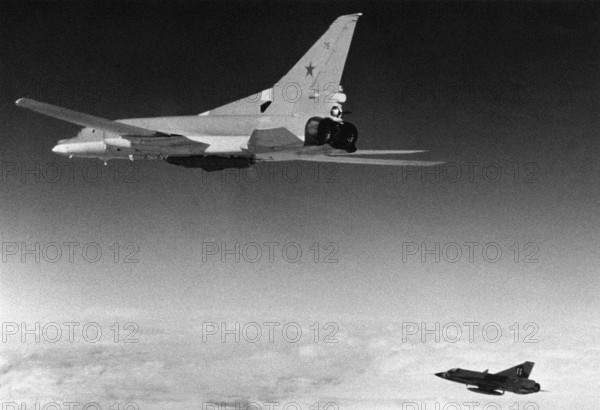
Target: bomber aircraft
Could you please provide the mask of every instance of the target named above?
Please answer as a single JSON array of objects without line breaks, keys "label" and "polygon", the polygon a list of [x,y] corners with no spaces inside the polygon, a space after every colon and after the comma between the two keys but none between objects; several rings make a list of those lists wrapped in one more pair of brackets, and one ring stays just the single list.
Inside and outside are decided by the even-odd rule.
[{"label": "bomber aircraft", "polygon": [[99,158],[105,162],[110,159],[160,159],[172,164],[214,171],[229,168],[245,168],[259,162],[304,161],[353,164],[429,166],[440,162],[382,158],[376,157],[394,154],[412,154],[424,151],[412,150],[356,150],[358,134],[356,126],[342,119],[342,105],[346,100],[340,81],[357,20],[363,14],[359,13],[339,17],[288,73],[273,86],[256,94],[197,115],[110,120],[26,98],[17,99],[16,105],[52,117],[85,127],[73,138],[60,140],[51,151],[70,157]]},{"label": "bomber aircraft", "polygon": [[[455,382],[465,384],[469,390],[478,393],[492,395],[502,395],[507,391],[519,394],[528,394],[540,391],[540,385],[533,380],[529,379],[534,363],[532,362],[524,362],[524,363],[495,374],[491,374],[486,370],[482,372],[454,368],[444,372],[434,374],[441,378]],[[468,387],[469,385],[477,387]]]}]

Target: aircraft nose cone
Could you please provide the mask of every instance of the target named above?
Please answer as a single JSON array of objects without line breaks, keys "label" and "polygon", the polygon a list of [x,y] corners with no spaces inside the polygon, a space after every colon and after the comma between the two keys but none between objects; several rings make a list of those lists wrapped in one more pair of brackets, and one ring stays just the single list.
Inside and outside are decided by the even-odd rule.
[{"label": "aircraft nose cone", "polygon": [[52,152],[57,153],[55,154],[67,155],[67,151],[66,146],[59,144],[52,148]]},{"label": "aircraft nose cone", "polygon": [[435,376],[442,378],[445,378],[445,373],[443,372],[438,372],[440,373],[435,373]]}]

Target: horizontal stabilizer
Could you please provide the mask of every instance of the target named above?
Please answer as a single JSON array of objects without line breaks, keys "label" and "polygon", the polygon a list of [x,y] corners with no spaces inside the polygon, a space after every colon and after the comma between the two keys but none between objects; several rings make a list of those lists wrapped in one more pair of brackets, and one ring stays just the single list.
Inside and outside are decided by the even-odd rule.
[{"label": "horizontal stabilizer", "polygon": [[337,153],[332,153],[328,155],[335,156],[349,156],[372,155],[401,155],[421,153],[426,152],[426,150],[358,150],[352,153],[343,152]]},{"label": "horizontal stabilizer", "polygon": [[443,162],[427,161],[391,159],[367,158],[348,157],[339,155],[333,155],[329,156],[325,155],[316,155],[312,156],[308,155],[306,156],[301,156],[293,159],[302,161],[331,163],[372,165],[393,166],[413,166],[417,167],[426,166],[433,166],[443,164]]},{"label": "horizontal stabilizer", "polygon": [[16,105],[39,113],[48,116],[78,125],[92,128],[123,136],[150,137],[168,137],[168,134],[163,133],[118,122],[71,110],[61,107],[25,98],[21,98],[16,101]]}]

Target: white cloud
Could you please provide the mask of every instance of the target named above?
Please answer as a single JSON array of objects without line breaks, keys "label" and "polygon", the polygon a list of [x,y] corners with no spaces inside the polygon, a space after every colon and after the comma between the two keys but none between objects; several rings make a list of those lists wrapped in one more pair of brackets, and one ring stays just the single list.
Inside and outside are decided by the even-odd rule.
[{"label": "white cloud", "polygon": [[[519,344],[511,343],[441,343],[414,341],[403,343],[398,326],[387,327],[373,323],[369,326],[347,324],[337,343],[327,344],[307,339],[297,343],[219,343],[202,343],[197,330],[173,333],[166,329],[145,330],[139,344],[121,344],[107,343],[96,345],[78,343],[62,345],[36,344],[5,349],[0,357],[0,393],[4,401],[27,402],[98,402],[105,408],[114,403],[136,402],[140,409],[200,409],[203,402],[216,401],[232,405],[254,401],[260,403],[297,401],[303,410],[315,403],[336,402],[341,409],[364,408],[398,408],[403,401],[432,401],[437,396],[456,401],[482,400],[460,386],[434,378],[433,373],[452,367],[464,367],[482,370],[500,371],[524,360],[533,360],[538,363],[532,377],[553,393],[544,395],[527,396],[526,400],[544,403],[551,399],[557,409],[568,405],[590,409],[595,406],[587,404],[594,390],[593,383],[600,375],[599,370],[591,364],[600,360],[600,353],[585,343],[572,345],[567,334],[555,334],[556,343]],[[577,334],[575,340],[590,340],[586,334]],[[522,400],[521,396],[512,396],[511,400]]]}]

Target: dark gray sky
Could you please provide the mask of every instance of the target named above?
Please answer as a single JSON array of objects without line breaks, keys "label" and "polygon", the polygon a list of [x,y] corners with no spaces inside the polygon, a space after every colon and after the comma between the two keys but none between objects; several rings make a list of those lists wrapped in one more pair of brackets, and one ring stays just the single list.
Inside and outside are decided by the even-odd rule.
[{"label": "dark gray sky", "polygon": [[[599,244],[599,8],[592,3],[330,2],[271,3],[151,2],[58,3],[1,1],[0,113],[0,237],[4,245],[0,273],[0,314],[5,322],[102,322],[137,322],[140,345],[17,343],[3,345],[0,354],[0,395],[14,401],[136,401],[143,408],[200,408],[202,401],[334,401],[342,408],[390,408],[407,401],[466,402],[482,398],[431,376],[452,366],[499,371],[528,359],[537,363],[532,377],[553,392],[525,398],[553,408],[593,408],[591,381],[600,376],[590,365],[600,358],[596,341],[600,258]],[[418,158],[446,161],[448,165],[428,171],[360,166],[279,165],[244,171],[208,174],[159,162],[111,163],[60,158],[49,151],[58,139],[74,136],[78,127],[15,108],[14,100],[24,96],[109,118],[196,114],[269,87],[291,67],[339,15],[364,12],[357,25],[342,82],[348,97],[348,119],[359,127],[359,149],[429,149]],[[204,321],[304,323],[335,322],[340,326],[339,344],[201,344],[199,335]],[[455,344],[401,340],[402,322],[454,322],[499,323],[506,333],[499,343],[461,341]],[[264,251],[257,263],[201,253],[208,242],[231,248],[258,242]],[[20,255],[25,246],[46,248],[52,243],[78,242],[73,263],[64,254],[54,263]],[[515,343],[508,328],[514,323],[538,325],[537,344]],[[83,246],[92,242],[103,250],[98,262],[90,263],[81,256]],[[303,251],[298,263],[286,262],[280,250],[291,242]],[[441,256],[405,253],[414,244],[434,249],[439,242]],[[265,242],[280,244],[270,262]],[[124,263],[123,258],[134,249],[137,263]],[[129,372],[148,375],[120,382]],[[475,243],[473,262],[464,243]],[[463,254],[450,263],[457,243]],[[15,256],[6,252],[13,242],[19,248]],[[323,262],[331,250],[337,263]],[[32,385],[29,373],[43,381]],[[315,264],[314,243],[321,249]],[[121,252],[114,263],[114,243]],[[503,251],[495,263],[492,250]],[[516,401],[505,395],[503,406]]]}]

